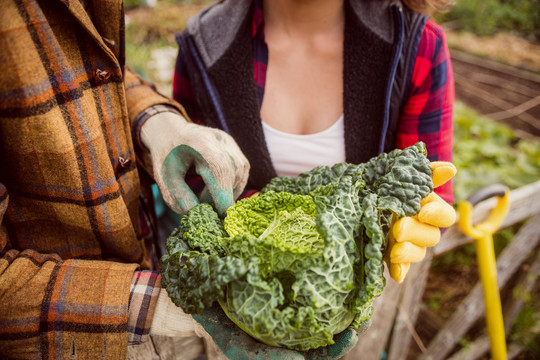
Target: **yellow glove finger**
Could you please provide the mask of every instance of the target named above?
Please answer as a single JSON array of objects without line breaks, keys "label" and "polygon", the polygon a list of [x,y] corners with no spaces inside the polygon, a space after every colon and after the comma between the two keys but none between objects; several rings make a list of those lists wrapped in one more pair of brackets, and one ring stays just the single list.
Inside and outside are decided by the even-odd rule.
[{"label": "yellow glove finger", "polygon": [[438,227],[448,227],[455,223],[456,219],[456,213],[453,207],[445,201],[438,195],[436,193],[432,192],[422,200],[420,211],[417,217],[419,221]]},{"label": "yellow glove finger", "polygon": [[456,167],[450,162],[440,161],[435,161],[430,163],[431,165],[433,174],[432,178],[435,189],[436,188],[450,180],[453,176],[454,177],[457,171]]},{"label": "yellow glove finger", "polygon": [[392,229],[393,238],[394,236],[397,243],[410,242],[420,247],[430,247],[435,245],[440,241],[441,235],[439,228],[435,226],[424,223],[412,217],[403,217],[396,222]]},{"label": "yellow glove finger", "polygon": [[390,275],[397,283],[402,283],[405,278],[410,268],[410,263],[391,263],[389,267],[389,271]]},{"label": "yellow glove finger", "polygon": [[401,243],[397,243],[392,247],[390,255],[390,259],[391,263],[413,263],[421,261],[425,257],[426,251],[425,247],[418,246],[410,242],[403,242]]},{"label": "yellow glove finger", "polygon": [[392,249],[396,243],[396,241],[393,235],[392,230],[388,236],[388,242],[384,258],[388,268],[390,276],[398,283],[402,283],[410,267],[410,263],[391,263],[390,258],[391,249]]}]

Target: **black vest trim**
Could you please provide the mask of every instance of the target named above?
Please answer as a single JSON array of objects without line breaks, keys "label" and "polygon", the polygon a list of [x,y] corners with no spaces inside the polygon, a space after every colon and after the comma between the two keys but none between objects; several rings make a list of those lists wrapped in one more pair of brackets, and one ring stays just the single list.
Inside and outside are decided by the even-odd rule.
[{"label": "black vest trim", "polygon": [[343,77],[344,87],[343,98],[346,162],[357,163],[365,162],[378,153],[379,140],[382,134],[382,127],[386,108],[385,103],[389,69],[392,64],[392,44],[385,41],[379,37],[363,24],[354,14],[348,2],[346,2]]}]

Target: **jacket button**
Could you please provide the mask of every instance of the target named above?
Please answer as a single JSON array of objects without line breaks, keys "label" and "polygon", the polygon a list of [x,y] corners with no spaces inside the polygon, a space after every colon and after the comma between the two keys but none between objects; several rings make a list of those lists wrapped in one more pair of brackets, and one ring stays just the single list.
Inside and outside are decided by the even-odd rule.
[{"label": "jacket button", "polygon": [[96,69],[94,76],[95,81],[98,83],[102,83],[108,80],[111,75],[108,71],[103,70],[99,69]]},{"label": "jacket button", "polygon": [[126,159],[122,157],[119,157],[118,161],[119,161],[121,167],[124,168],[128,168],[131,163],[131,159]]}]

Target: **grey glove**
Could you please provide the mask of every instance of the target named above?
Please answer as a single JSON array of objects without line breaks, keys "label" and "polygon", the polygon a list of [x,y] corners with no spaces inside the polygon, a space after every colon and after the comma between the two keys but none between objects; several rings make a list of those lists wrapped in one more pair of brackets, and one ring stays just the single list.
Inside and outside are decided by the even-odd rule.
[{"label": "grey glove", "polygon": [[[227,208],[231,206],[244,189],[249,175],[249,162],[231,136],[220,130],[188,122],[180,115],[170,112],[162,112],[153,116],[146,121],[141,130],[141,140],[150,151],[153,167],[154,178],[165,201],[170,208],[179,214],[184,214],[201,201],[213,203],[219,214],[224,216]],[[203,179],[206,186],[198,199],[184,180],[191,166]]]}]

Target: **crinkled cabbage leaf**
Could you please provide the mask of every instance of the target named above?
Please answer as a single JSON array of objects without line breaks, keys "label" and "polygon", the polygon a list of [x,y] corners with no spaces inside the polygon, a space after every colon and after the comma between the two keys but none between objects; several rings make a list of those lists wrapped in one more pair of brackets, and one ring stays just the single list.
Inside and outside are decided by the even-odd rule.
[{"label": "crinkled cabbage leaf", "polygon": [[392,216],[411,216],[419,213],[421,200],[433,190],[431,167],[423,142],[410,147],[382,154],[363,164],[340,163],[331,167],[321,166],[294,178],[286,177],[274,178],[256,197],[240,200],[228,209],[225,219],[220,219],[210,204],[199,204],[182,217],[180,225],[167,239],[167,254],[162,257],[162,284],[175,304],[188,313],[200,313],[217,300],[228,317],[247,333],[266,344],[300,350],[308,350],[333,343],[333,336],[350,326],[358,328],[368,326],[373,312],[373,300],[382,293],[385,283],[383,275],[383,258]]}]

